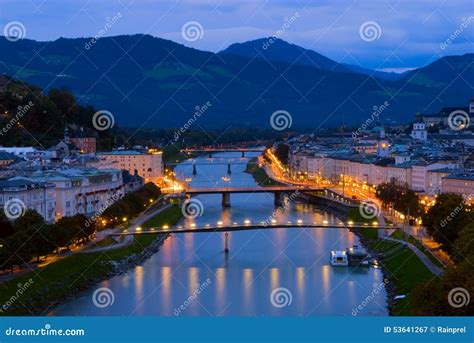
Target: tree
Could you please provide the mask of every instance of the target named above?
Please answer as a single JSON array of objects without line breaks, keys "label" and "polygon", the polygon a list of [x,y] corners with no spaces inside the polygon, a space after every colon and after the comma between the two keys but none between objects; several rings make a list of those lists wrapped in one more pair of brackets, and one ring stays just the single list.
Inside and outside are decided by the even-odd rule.
[{"label": "tree", "polygon": [[474,223],[471,223],[468,225],[459,232],[459,236],[454,243],[454,247],[451,256],[455,262],[461,262],[466,259],[469,258],[474,261]]},{"label": "tree", "polygon": [[392,179],[390,182],[386,183],[381,183],[381,184],[377,186],[376,193],[377,197],[386,205],[390,204],[392,205],[398,201],[402,190],[401,185],[397,184],[395,179]]},{"label": "tree", "polygon": [[[415,315],[434,316],[432,315],[455,316],[468,316],[474,314],[474,301],[467,302],[468,296],[463,298],[467,294],[474,295],[474,276],[473,269],[474,259],[468,258],[455,266],[451,266],[447,268],[441,280],[438,280],[417,286],[411,297],[411,305]],[[459,305],[461,301],[465,306],[453,306],[452,303]],[[457,300],[454,294],[458,294]]]},{"label": "tree", "polygon": [[26,231],[33,229],[39,229],[45,223],[43,218],[39,213],[34,210],[29,209],[25,211],[25,212],[22,216],[15,220],[14,224],[15,232]]},{"label": "tree", "polygon": [[14,227],[11,221],[8,219],[3,211],[0,211],[0,238],[4,238],[14,233]]},{"label": "tree", "polygon": [[419,202],[419,198],[414,191],[408,189],[404,189],[401,194],[398,195],[395,203],[394,207],[397,211],[408,214],[413,217],[417,217],[422,214],[422,210]]},{"label": "tree", "polygon": [[444,193],[439,195],[434,206],[431,207],[426,214],[423,220],[428,232],[435,240],[441,244],[443,249],[449,253],[452,253],[454,241],[459,237],[460,230],[472,221],[470,212],[467,212],[468,207],[461,195],[450,193]]},{"label": "tree", "polygon": [[409,189],[408,184],[402,185],[398,184],[394,178],[388,183],[383,183],[378,186],[376,192],[378,198],[386,205],[392,205],[394,209],[402,213],[408,214],[411,216],[416,217],[423,213],[419,203],[419,199],[415,192]]},{"label": "tree", "polygon": [[289,147],[287,144],[281,143],[283,144],[279,144],[275,151],[275,155],[283,164],[287,164],[289,155]]}]

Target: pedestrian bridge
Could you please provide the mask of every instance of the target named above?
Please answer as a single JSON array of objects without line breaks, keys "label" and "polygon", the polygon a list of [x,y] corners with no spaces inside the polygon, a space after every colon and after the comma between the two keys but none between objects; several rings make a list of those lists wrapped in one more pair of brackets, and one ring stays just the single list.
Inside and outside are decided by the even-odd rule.
[{"label": "pedestrian bridge", "polygon": [[321,221],[323,222],[311,221],[313,222],[300,220],[292,221],[279,222],[274,219],[270,219],[266,221],[253,222],[249,220],[245,220],[241,222],[235,222],[224,224],[223,222],[200,224],[194,223],[184,226],[168,226],[145,228],[137,227],[117,233],[111,235],[136,235],[147,234],[166,233],[173,234],[184,233],[229,232],[236,231],[259,230],[282,228],[319,228],[342,229],[374,229],[379,230],[398,229],[392,224],[380,226],[376,219],[371,223],[357,223],[350,221],[344,222],[340,221],[336,222]]}]

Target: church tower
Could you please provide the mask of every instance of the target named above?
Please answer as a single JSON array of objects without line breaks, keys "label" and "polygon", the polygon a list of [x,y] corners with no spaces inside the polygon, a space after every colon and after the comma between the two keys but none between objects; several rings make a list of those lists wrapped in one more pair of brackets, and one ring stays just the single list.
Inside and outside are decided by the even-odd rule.
[{"label": "church tower", "polygon": [[421,113],[417,113],[415,122],[414,122],[411,134],[412,139],[423,141],[427,141],[427,134],[426,125],[423,120]]},{"label": "church tower", "polygon": [[390,145],[388,140],[386,138],[384,127],[382,126],[380,131],[380,135],[378,140],[377,141],[377,156],[380,157],[384,158],[389,156],[389,149]]}]

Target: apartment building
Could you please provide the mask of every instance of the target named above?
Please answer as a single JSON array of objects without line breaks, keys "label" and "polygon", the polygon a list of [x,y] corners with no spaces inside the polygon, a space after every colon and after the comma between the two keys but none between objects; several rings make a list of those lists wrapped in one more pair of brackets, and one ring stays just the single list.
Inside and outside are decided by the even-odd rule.
[{"label": "apartment building", "polygon": [[57,220],[64,216],[73,216],[76,214],[82,214],[90,216],[107,207],[113,202],[122,197],[125,191],[124,189],[121,170],[115,169],[105,169],[101,170],[88,168],[82,169],[70,169],[39,171],[34,173],[28,177],[16,177],[11,180],[29,180],[33,182],[46,182],[54,185],[54,194],[56,205],[55,219]]},{"label": "apartment building", "polygon": [[12,211],[11,206],[15,206],[17,211],[20,213],[28,209],[34,210],[42,216],[46,222],[53,222],[55,218],[55,195],[54,184],[46,182],[39,182],[23,179],[16,180],[0,180],[0,206],[4,211],[8,217],[8,211]]},{"label": "apartment building", "polygon": [[98,156],[108,162],[114,163],[116,167],[127,171],[134,176],[135,172],[147,182],[160,183],[164,175],[164,170],[162,156],[162,152],[154,149],[151,149],[146,152],[142,152],[134,150],[120,150],[98,154],[100,155]]}]

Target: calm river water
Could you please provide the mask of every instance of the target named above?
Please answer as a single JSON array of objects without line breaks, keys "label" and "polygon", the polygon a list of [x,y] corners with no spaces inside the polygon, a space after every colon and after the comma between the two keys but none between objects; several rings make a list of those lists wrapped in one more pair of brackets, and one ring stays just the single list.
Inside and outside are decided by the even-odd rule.
[{"label": "calm river water", "polygon": [[[298,227],[290,229],[249,230],[229,233],[229,254],[224,254],[224,233],[196,233],[176,234],[168,238],[158,252],[145,262],[126,273],[103,282],[79,297],[60,306],[49,314],[54,315],[145,315],[168,316],[180,315],[189,316],[283,316],[352,315],[359,304],[358,315],[368,315],[379,316],[388,314],[385,290],[380,286],[383,281],[381,269],[363,268],[330,267],[328,253],[332,250],[341,250],[359,243],[358,238],[348,230],[338,229],[316,229]],[[231,194],[231,208],[223,209],[221,205],[221,195],[206,195],[197,197],[203,204],[203,215],[195,219],[196,225],[214,224],[218,221],[228,222],[258,221],[265,220],[274,212],[273,194]],[[175,169],[180,178],[191,177],[191,184],[197,187],[212,186],[225,183],[221,178],[227,175],[227,164],[219,164],[229,158],[242,164],[233,165],[228,186],[244,186],[255,185],[252,176],[244,172],[246,159],[241,159],[239,153],[216,154],[214,159],[198,158],[198,176],[192,176],[192,166],[188,160],[182,163]],[[287,205],[277,220],[336,221],[335,215],[321,210],[311,205],[294,202]],[[110,306],[101,309],[93,304],[93,292],[100,287],[108,287],[113,293],[115,302]],[[182,223],[188,226],[191,220],[187,219]],[[199,163],[213,163],[207,166]]]}]

